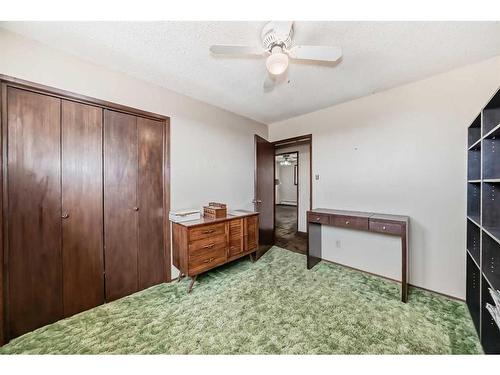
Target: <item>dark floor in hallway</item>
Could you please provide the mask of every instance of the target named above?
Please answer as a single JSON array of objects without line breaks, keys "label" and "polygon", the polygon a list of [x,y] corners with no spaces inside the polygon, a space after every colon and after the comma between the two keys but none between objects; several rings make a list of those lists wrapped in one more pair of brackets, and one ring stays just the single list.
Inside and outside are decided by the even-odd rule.
[{"label": "dark floor in hallway", "polygon": [[304,234],[297,233],[297,208],[294,206],[280,205],[276,205],[276,245],[283,248],[302,254],[306,254],[307,246],[307,236]]}]

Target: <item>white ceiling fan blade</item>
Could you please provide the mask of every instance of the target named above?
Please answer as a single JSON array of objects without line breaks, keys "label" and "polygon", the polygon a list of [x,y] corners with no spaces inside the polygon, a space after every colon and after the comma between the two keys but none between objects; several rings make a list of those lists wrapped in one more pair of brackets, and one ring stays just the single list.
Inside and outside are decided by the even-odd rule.
[{"label": "white ceiling fan blade", "polygon": [[262,56],[266,51],[261,47],[249,46],[227,45],[212,45],[210,48],[210,52],[217,55],[257,55]]},{"label": "white ceiling fan blade", "polygon": [[324,61],[334,62],[338,60],[342,55],[342,50],[340,47],[332,46],[307,46],[299,45],[293,47],[287,51],[290,58],[295,59],[309,60]]}]

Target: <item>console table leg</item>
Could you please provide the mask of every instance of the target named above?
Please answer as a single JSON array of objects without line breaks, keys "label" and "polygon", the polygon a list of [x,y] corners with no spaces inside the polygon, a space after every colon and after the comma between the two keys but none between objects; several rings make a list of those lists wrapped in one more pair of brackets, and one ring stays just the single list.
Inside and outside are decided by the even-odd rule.
[{"label": "console table leg", "polygon": [[408,229],[407,225],[404,225],[403,230],[401,235],[402,255],[402,267],[401,290],[401,300],[404,304],[407,302],[408,294],[407,275],[408,249]]},{"label": "console table leg", "polygon": [[193,290],[192,289],[197,277],[197,275],[191,277],[191,281],[188,288],[187,292],[189,293]]},{"label": "console table leg", "polygon": [[320,262],[322,257],[321,240],[321,233],[322,225],[318,223],[308,223],[308,237],[307,260],[307,269],[312,269],[316,264]]}]

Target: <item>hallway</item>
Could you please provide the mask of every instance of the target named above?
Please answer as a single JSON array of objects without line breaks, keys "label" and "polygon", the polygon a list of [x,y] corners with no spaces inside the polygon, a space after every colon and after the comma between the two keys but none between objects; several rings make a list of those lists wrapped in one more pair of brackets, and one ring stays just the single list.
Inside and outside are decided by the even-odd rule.
[{"label": "hallway", "polygon": [[275,241],[275,245],[301,254],[306,254],[307,246],[307,234],[302,234],[297,232],[297,206],[279,205],[275,205],[276,209],[275,213],[276,217]]}]

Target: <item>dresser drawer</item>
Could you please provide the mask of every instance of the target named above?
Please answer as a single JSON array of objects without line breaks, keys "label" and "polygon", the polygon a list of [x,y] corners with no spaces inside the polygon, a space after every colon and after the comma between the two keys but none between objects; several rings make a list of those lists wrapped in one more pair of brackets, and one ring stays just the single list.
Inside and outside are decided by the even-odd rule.
[{"label": "dresser drawer", "polygon": [[362,230],[368,230],[369,226],[368,222],[368,218],[349,216],[345,216],[337,215],[330,218],[332,219],[330,224],[335,226],[342,227],[357,229]]},{"label": "dresser drawer", "polygon": [[217,249],[226,247],[226,237],[223,233],[223,235],[216,236],[193,241],[189,245],[189,256],[195,256],[213,249]]},{"label": "dresser drawer", "polygon": [[221,248],[216,248],[205,251],[196,256],[189,256],[189,274],[192,275],[200,273],[210,269],[218,265],[225,263],[226,259],[226,248],[225,247]]},{"label": "dresser drawer", "polygon": [[385,233],[399,235],[402,233],[402,224],[394,223],[388,223],[383,221],[371,220],[370,221],[369,226],[369,230],[375,232]]},{"label": "dresser drawer", "polygon": [[308,222],[315,223],[325,224],[329,224],[329,215],[325,214],[313,213],[308,213]]},{"label": "dresser drawer", "polygon": [[208,225],[193,228],[189,230],[189,242],[195,241],[197,240],[220,235],[225,234],[225,223],[220,223],[216,224]]}]

